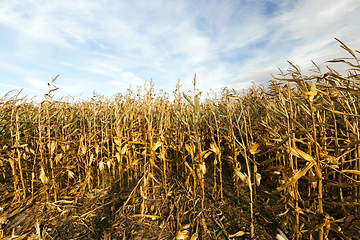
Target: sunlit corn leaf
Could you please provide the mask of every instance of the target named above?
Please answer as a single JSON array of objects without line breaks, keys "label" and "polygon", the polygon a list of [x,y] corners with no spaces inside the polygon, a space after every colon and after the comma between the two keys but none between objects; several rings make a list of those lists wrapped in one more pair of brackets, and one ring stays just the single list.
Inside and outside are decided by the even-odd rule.
[{"label": "sunlit corn leaf", "polygon": [[128,144],[125,144],[122,149],[121,148],[120,154],[124,155],[127,151],[128,149]]},{"label": "sunlit corn leaf", "polygon": [[200,170],[203,175],[207,174],[206,173],[206,166],[204,161],[200,166]]},{"label": "sunlit corn leaf", "polygon": [[246,183],[248,178],[247,174],[242,172],[235,169],[234,170],[235,177],[236,175],[241,181],[245,183],[245,181]]},{"label": "sunlit corn leaf", "polygon": [[229,238],[241,237],[242,236],[246,234],[251,234],[249,232],[239,231],[237,233],[230,235],[229,234]]},{"label": "sunlit corn leaf", "polygon": [[94,159],[94,155],[95,154],[91,153],[89,161],[89,165],[90,167]]},{"label": "sunlit corn leaf", "polygon": [[291,150],[291,154],[292,154],[297,157],[308,161],[310,162],[314,162],[315,164],[315,162],[314,158],[310,155],[306,153],[295,147],[293,148],[292,146]]},{"label": "sunlit corn leaf", "polygon": [[163,142],[160,141],[156,142],[157,143],[153,146],[152,150],[155,151],[163,144],[161,143]]},{"label": "sunlit corn leaf", "polygon": [[161,169],[155,164],[157,163],[155,163],[153,158],[149,158],[151,159],[149,160],[151,165],[153,166],[151,167],[155,167],[157,169]]},{"label": "sunlit corn leaf", "polygon": [[58,163],[59,163],[62,158],[63,154],[64,153],[59,153],[61,154],[57,154],[55,158],[55,162]]},{"label": "sunlit corn leaf", "polygon": [[74,172],[70,171],[72,170],[67,170],[68,174],[68,176],[70,179],[74,178],[75,175]]},{"label": "sunlit corn leaf", "polygon": [[181,228],[181,230],[188,229],[191,227],[191,224],[190,223],[183,225]]},{"label": "sunlit corn leaf", "polygon": [[275,238],[278,240],[288,240],[288,239],[284,233],[279,229],[278,230],[279,234],[277,234]]},{"label": "sunlit corn leaf", "polygon": [[97,143],[95,146],[95,153],[98,154],[99,152],[99,145]]},{"label": "sunlit corn leaf", "polygon": [[360,115],[348,113],[339,111],[324,107],[325,110],[338,114],[350,116],[360,117]]},{"label": "sunlit corn leaf", "polygon": [[43,184],[47,184],[48,183],[48,179],[42,166],[41,168],[41,172],[39,177],[41,181]]},{"label": "sunlit corn leaf", "polygon": [[324,160],[322,161],[326,161],[331,164],[337,165],[339,163],[339,159],[327,154],[327,152],[320,151],[322,152],[319,153],[320,157]]},{"label": "sunlit corn leaf", "polygon": [[185,166],[189,169],[191,173],[193,173],[193,169],[192,168],[188,163],[189,162],[185,161]]},{"label": "sunlit corn leaf", "polygon": [[55,149],[57,145],[57,142],[56,141],[52,141],[49,145],[48,143],[48,146],[50,150],[51,154],[54,154]]},{"label": "sunlit corn leaf", "polygon": [[190,235],[190,231],[185,229],[186,230],[182,230],[178,231],[178,232],[175,238],[177,240],[185,240],[189,239]]},{"label": "sunlit corn leaf", "polygon": [[305,175],[309,169],[314,166],[315,163],[313,162],[308,162],[304,167],[293,176],[283,185],[279,187],[274,191],[272,192],[279,192],[292,185],[296,182],[298,181],[298,179]]},{"label": "sunlit corn leaf", "polygon": [[107,166],[110,170],[111,168],[111,161],[109,159],[106,163]]},{"label": "sunlit corn leaf", "polygon": [[121,146],[121,140],[120,142],[117,136],[116,138],[114,137],[113,139],[115,143],[117,146]]},{"label": "sunlit corn leaf", "polygon": [[105,164],[103,161],[100,161],[99,164],[99,168],[101,172],[104,170]]},{"label": "sunlit corn leaf", "polygon": [[259,153],[260,151],[261,150],[257,150],[260,145],[256,143],[257,144],[252,144],[249,149],[249,152],[254,155],[255,154]]},{"label": "sunlit corn leaf", "polygon": [[340,172],[344,173],[348,173],[360,175],[360,171],[358,170],[343,170]]},{"label": "sunlit corn leaf", "polygon": [[209,157],[212,153],[211,151],[205,150],[206,151],[202,151],[201,154],[201,155],[203,159],[204,160]]},{"label": "sunlit corn leaf", "polygon": [[311,90],[310,92],[304,92],[304,95],[309,97],[310,102],[312,102],[314,98],[317,94],[317,92],[316,87],[314,82],[310,82]]},{"label": "sunlit corn leaf", "polygon": [[210,146],[210,150],[216,154],[218,155],[220,153],[220,149],[218,147],[215,143],[211,143]]},{"label": "sunlit corn leaf", "polygon": [[196,232],[191,236],[190,240],[197,240],[198,238],[198,233]]},{"label": "sunlit corn leaf", "polygon": [[256,185],[259,186],[261,182],[261,174],[260,173],[256,173],[255,176]]},{"label": "sunlit corn leaf", "polygon": [[143,188],[144,187],[140,186],[140,192],[141,196],[143,199],[147,199],[147,198],[144,193]]},{"label": "sunlit corn leaf", "polygon": [[156,183],[161,184],[151,173],[149,173],[149,177],[153,179]]},{"label": "sunlit corn leaf", "polygon": [[83,144],[80,145],[81,151],[81,152],[84,156],[85,155],[87,150],[87,146]]}]

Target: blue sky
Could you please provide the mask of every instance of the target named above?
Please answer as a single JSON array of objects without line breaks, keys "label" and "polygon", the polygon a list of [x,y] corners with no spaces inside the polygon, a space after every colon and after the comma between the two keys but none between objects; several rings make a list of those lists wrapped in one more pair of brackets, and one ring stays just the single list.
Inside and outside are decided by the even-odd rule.
[{"label": "blue sky", "polygon": [[[304,73],[313,68],[311,60],[318,64],[326,72],[325,61],[335,58],[349,56],[334,38],[338,38],[354,50],[360,50],[360,0],[310,0],[306,1],[272,0],[234,1],[154,0],[134,0],[130,1],[112,0],[70,0],[55,1],[33,0],[0,0],[0,96],[13,89],[17,90],[24,89],[22,95],[37,96],[41,99],[48,88],[47,83],[59,73],[56,96],[69,96],[85,98],[91,97],[94,91],[109,97],[117,93],[123,93],[131,86],[132,91],[152,79],[156,89],[161,89],[170,94],[175,90],[176,82],[180,79],[183,91],[191,90],[194,73],[197,73],[197,88],[206,93],[211,90],[218,92],[225,86],[239,90],[248,88],[252,81],[259,85],[267,83],[271,78],[271,73],[275,75],[279,74],[278,67],[286,71],[289,61],[300,66]],[[339,68],[328,62],[331,67]]]}]

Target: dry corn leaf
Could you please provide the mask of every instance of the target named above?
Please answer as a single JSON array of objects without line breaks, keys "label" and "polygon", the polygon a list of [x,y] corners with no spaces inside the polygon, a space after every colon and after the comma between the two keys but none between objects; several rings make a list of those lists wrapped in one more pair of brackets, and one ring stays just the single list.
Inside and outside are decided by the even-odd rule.
[{"label": "dry corn leaf", "polygon": [[278,230],[279,234],[277,234],[275,238],[278,240],[288,240],[288,239],[284,233],[279,229]]},{"label": "dry corn leaf", "polygon": [[68,176],[70,179],[74,178],[75,175],[74,172],[73,172],[69,170],[66,172],[68,172]]},{"label": "dry corn leaf", "polygon": [[272,192],[279,192],[292,185],[296,182],[298,181],[298,179],[305,175],[309,169],[314,166],[314,163],[312,162],[308,162],[305,167],[304,167],[294,175],[283,185],[279,187],[275,190]]},{"label": "dry corn leaf", "polygon": [[163,144],[161,143],[163,142],[160,141],[156,142],[157,143],[153,146],[152,150],[155,151]]},{"label": "dry corn leaf", "polygon": [[340,172],[344,173],[348,173],[360,175],[360,171],[358,170],[343,170]]},{"label": "dry corn leaf", "polygon": [[204,151],[203,152],[202,150],[201,155],[203,159],[204,160],[212,154],[212,152],[207,150]]},{"label": "dry corn leaf", "polygon": [[245,183],[246,182],[248,178],[247,174],[242,172],[235,169],[234,170],[235,177],[236,175],[241,181]]},{"label": "dry corn leaf", "polygon": [[297,157],[308,161],[311,162],[315,163],[315,162],[314,158],[310,155],[295,147],[291,147],[291,154]]},{"label": "dry corn leaf", "polygon": [[261,182],[261,174],[260,173],[256,173],[255,176],[256,185],[259,186]]},{"label": "dry corn leaf", "polygon": [[260,145],[258,144],[254,144],[250,146],[249,151],[250,153],[254,155],[255,154],[259,153],[260,151],[261,150],[257,150]]},{"label": "dry corn leaf", "polygon": [[100,161],[98,165],[99,165],[100,172],[101,171],[103,171],[105,166],[105,163],[102,161]]},{"label": "dry corn leaf", "polygon": [[175,238],[177,240],[185,240],[189,239],[190,235],[190,232],[187,230],[182,230],[178,231],[178,233]]},{"label": "dry corn leaf", "polygon": [[41,181],[43,184],[47,184],[48,183],[48,179],[42,166],[41,168],[41,172],[39,177]]},{"label": "dry corn leaf", "polygon": [[210,146],[210,150],[216,154],[217,155],[221,154],[220,153],[220,150],[216,144],[215,143],[211,143]]},{"label": "dry corn leaf", "polygon": [[204,176],[206,173],[206,166],[204,161],[201,165],[200,163],[200,171]]},{"label": "dry corn leaf", "polygon": [[58,164],[62,158],[63,154],[64,153],[59,153],[61,154],[57,154],[55,158],[55,162]]},{"label": "dry corn leaf", "polygon": [[239,231],[237,233],[230,235],[229,234],[229,238],[241,237],[242,236],[246,234],[251,234],[249,232]]}]

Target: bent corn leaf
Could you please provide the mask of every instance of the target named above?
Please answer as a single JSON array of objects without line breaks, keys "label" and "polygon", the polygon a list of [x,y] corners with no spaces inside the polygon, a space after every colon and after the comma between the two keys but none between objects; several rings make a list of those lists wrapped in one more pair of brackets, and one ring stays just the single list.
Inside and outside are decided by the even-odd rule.
[{"label": "bent corn leaf", "polygon": [[279,192],[292,185],[296,182],[303,176],[305,175],[310,168],[314,166],[315,163],[313,162],[308,162],[305,167],[304,167],[293,176],[283,185],[279,187],[275,190],[274,189],[273,193]]}]

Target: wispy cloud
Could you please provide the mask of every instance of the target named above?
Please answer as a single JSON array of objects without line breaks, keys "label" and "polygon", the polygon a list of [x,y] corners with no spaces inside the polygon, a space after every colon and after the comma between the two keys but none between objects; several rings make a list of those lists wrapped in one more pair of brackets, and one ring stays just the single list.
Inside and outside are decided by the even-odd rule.
[{"label": "wispy cloud", "polygon": [[98,92],[107,95],[123,92],[131,85],[135,87],[153,79],[155,86],[160,86],[170,94],[175,88],[177,80],[181,79],[184,91],[192,88],[192,79],[196,71],[198,88],[205,92],[211,89],[219,91],[226,86],[237,89],[250,87],[252,81],[259,84],[266,83],[271,77],[271,73],[278,74],[278,67],[286,69],[288,60],[306,70],[312,68],[311,59],[324,68],[324,62],[333,58],[348,56],[333,38],[337,37],[351,47],[359,49],[360,41],[356,33],[360,31],[359,19],[360,2],[355,0],[340,1],[332,0],[322,0],[292,1],[288,0],[232,1],[171,1],[159,0],[150,2],[145,0],[127,1],[68,1],[3,0],[0,10],[0,32],[3,37],[0,41],[0,65],[0,83],[10,86],[19,86],[37,91],[45,90],[50,79],[60,73],[58,84],[60,94],[91,96],[94,89]]}]

